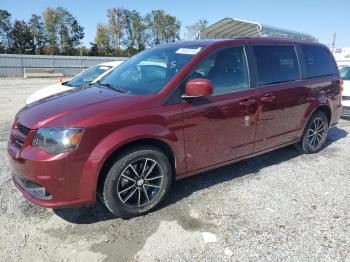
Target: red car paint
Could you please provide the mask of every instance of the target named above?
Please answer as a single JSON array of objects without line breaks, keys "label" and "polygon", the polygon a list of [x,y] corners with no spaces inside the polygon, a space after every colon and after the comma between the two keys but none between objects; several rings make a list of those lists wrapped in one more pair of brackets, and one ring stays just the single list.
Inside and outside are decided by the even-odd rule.
[{"label": "red car paint", "polygon": [[[331,115],[330,125],[337,124],[341,110],[339,75],[272,85],[262,88],[254,88],[253,82],[250,89],[234,93],[206,97],[207,102],[203,103],[195,99],[191,101],[184,99],[174,103],[166,103],[185,76],[205,57],[214,51],[224,47],[260,44],[288,45],[297,45],[304,42],[259,38],[213,41],[200,41],[207,47],[198,54],[173,77],[159,93],[151,96],[142,96],[118,93],[110,90],[93,87],[77,92],[73,91],[69,94],[23,108],[16,116],[8,144],[8,154],[16,175],[44,186],[53,198],[45,200],[34,197],[30,194],[14,179],[14,183],[27,199],[36,204],[47,207],[65,207],[92,203],[96,201],[97,183],[103,165],[112,154],[124,146],[139,141],[153,140],[160,141],[169,147],[174,157],[174,164],[176,179],[192,175],[297,142],[310,115],[316,110],[321,107]],[[85,131],[78,147],[75,151],[52,155],[36,147],[31,146],[36,130],[41,127],[83,127]],[[30,132],[26,135],[20,130],[19,125],[27,127]],[[20,147],[16,146],[16,137],[25,142]],[[197,42],[187,42],[191,46]]]}]

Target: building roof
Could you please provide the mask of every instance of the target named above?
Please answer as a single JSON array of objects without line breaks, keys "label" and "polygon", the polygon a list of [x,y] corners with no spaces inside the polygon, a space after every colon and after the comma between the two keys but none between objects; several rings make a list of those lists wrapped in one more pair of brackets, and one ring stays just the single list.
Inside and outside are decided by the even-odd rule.
[{"label": "building roof", "polygon": [[305,40],[314,40],[314,37],[308,34],[303,33],[271,26],[261,24],[254,22],[230,18],[225,18],[209,26],[203,30],[198,33],[198,39],[228,39],[240,36],[255,37],[259,36],[276,37],[280,37],[292,39]]}]

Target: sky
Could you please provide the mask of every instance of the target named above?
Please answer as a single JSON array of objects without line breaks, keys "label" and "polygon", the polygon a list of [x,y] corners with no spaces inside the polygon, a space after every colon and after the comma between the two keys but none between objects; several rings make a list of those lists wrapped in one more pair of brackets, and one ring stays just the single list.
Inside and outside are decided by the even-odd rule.
[{"label": "sky", "polygon": [[109,0],[0,0],[0,9],[7,9],[12,15],[13,19],[19,19],[28,21],[32,13],[41,15],[45,8],[61,6],[65,8],[75,16],[80,24],[84,27],[85,37],[83,41],[86,46],[95,39],[96,27],[97,23],[107,23],[106,10],[113,7],[123,7],[129,9],[134,9],[138,11],[143,15],[155,9],[164,9],[168,14],[176,16],[182,23],[182,35],[186,26],[194,23],[200,19],[207,19],[210,25],[223,18],[227,17],[252,21],[268,25],[311,34],[317,38],[320,42],[328,46],[331,46],[333,32],[336,33],[336,47],[350,47],[350,0],[291,0],[287,1],[279,0],[214,0],[210,1],[184,0]]}]

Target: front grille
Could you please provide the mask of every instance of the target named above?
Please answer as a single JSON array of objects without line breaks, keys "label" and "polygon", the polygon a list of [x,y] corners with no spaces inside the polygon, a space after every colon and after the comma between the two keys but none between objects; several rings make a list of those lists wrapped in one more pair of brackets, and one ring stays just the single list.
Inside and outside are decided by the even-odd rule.
[{"label": "front grille", "polygon": [[17,125],[18,130],[23,134],[26,136],[29,134],[30,130],[31,129],[19,123]]},{"label": "front grille", "polygon": [[350,96],[342,96],[342,100],[350,100]]}]

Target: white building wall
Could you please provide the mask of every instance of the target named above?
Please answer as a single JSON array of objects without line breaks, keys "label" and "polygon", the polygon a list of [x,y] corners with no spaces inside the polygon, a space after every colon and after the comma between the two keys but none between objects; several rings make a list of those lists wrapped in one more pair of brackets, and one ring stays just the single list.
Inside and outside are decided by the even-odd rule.
[{"label": "white building wall", "polygon": [[344,48],[335,48],[332,53],[333,53],[334,56],[336,61],[337,61],[338,66],[349,65],[350,65],[350,47],[346,47]]}]

